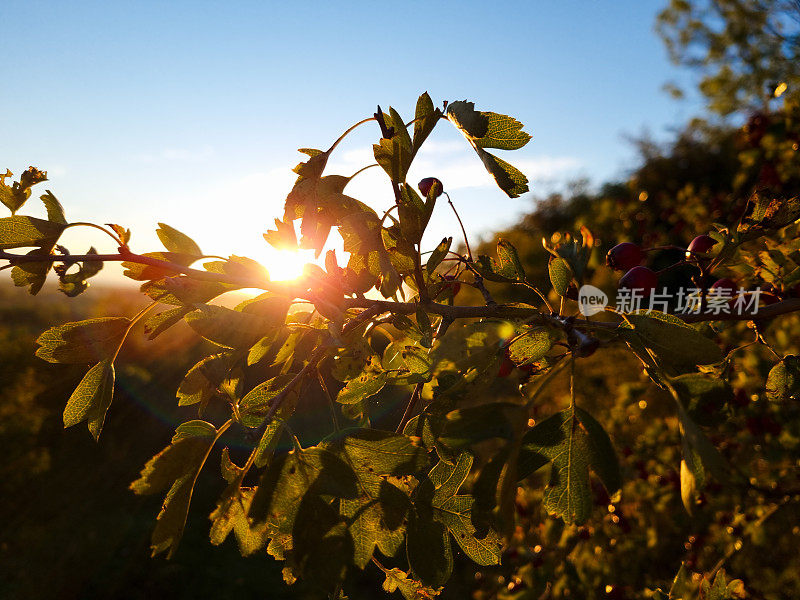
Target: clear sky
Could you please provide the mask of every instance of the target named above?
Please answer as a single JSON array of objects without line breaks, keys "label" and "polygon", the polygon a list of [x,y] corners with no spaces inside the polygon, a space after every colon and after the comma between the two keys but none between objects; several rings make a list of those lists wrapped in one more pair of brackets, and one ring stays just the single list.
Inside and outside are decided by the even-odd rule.
[{"label": "clear sky", "polygon": [[[153,231],[160,220],[192,235],[208,254],[243,254],[270,263],[261,234],[281,211],[294,177],[290,169],[302,159],[297,147],[325,148],[350,124],[390,104],[410,119],[417,96],[427,90],[438,106],[442,100],[472,99],[478,108],[509,114],[521,120],[534,139],[523,150],[502,155],[530,177],[533,194],[510,200],[492,184],[475,155],[449,124],[443,123],[408,178],[438,176],[451,194],[472,237],[506,225],[531,206],[532,197],[580,175],[598,183],[623,175],[634,163],[634,151],[624,137],[648,130],[660,139],[700,110],[697,101],[674,102],[660,88],[667,80],[687,81],[688,75],[671,66],[652,25],[665,0],[483,2],[207,2],[6,2],[0,48],[5,73],[0,88],[0,167],[18,173],[30,164],[49,171],[50,181],[39,187],[51,189],[65,206],[68,219],[118,223],[132,228],[134,251],[158,249]],[[379,137],[375,126],[365,126],[342,147],[329,170],[348,175],[371,161],[371,143]],[[348,187],[348,192],[381,211],[391,204],[391,192],[375,168]],[[425,240],[434,244],[446,233],[456,235],[458,226],[442,205]],[[70,232],[74,253],[90,242],[110,251],[103,238]]]}]

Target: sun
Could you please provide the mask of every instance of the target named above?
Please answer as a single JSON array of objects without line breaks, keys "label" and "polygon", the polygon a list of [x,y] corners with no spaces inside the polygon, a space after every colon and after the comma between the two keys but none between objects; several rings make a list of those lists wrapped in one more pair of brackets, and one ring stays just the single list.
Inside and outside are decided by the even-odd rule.
[{"label": "sun", "polygon": [[315,263],[314,254],[313,250],[306,250],[302,249],[294,250],[278,250],[271,247],[265,247],[256,258],[268,271],[270,280],[275,281],[288,281],[299,278],[303,273],[304,266],[308,263]]}]

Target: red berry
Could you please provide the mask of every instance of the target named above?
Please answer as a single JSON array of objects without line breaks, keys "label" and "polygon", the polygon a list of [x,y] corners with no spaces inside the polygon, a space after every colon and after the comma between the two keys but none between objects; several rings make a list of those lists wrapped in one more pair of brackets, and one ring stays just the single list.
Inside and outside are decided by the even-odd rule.
[{"label": "red berry", "polygon": [[457,280],[455,276],[451,275],[444,275],[443,279],[447,281],[447,282],[443,288],[443,290],[451,290],[452,296],[456,296],[459,292],[461,288],[461,283]]},{"label": "red berry", "polygon": [[687,249],[687,258],[692,258],[693,254],[704,254],[709,252],[713,246],[719,243],[715,239],[708,235],[701,235],[694,238],[690,243]]},{"label": "red berry", "polygon": [[647,267],[637,266],[628,271],[619,281],[618,288],[622,289],[641,290],[645,296],[651,293],[656,289],[658,281],[658,275]]},{"label": "red berry", "polygon": [[441,181],[434,177],[423,178],[419,183],[418,187],[423,196],[428,197],[431,192],[432,188],[434,192],[433,198],[438,198],[443,192],[443,185]]},{"label": "red berry", "polygon": [[606,263],[611,269],[622,271],[631,269],[641,263],[644,259],[645,255],[641,248],[635,244],[626,242],[618,244],[609,251],[606,256]]},{"label": "red berry", "polygon": [[709,291],[719,290],[715,293],[730,297],[736,296],[739,288],[735,282],[728,278],[722,278],[713,283]]},{"label": "red berry", "polygon": [[506,357],[501,363],[498,373],[498,377],[503,378],[508,377],[511,373],[515,367],[515,363]]}]

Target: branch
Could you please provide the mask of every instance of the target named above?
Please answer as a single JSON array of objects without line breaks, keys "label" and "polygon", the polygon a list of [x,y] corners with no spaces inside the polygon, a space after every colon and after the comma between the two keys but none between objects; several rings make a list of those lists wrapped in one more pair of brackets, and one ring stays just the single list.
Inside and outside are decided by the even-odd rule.
[{"label": "branch", "polygon": [[285,295],[289,295],[297,297],[302,295],[306,292],[299,286],[281,282],[274,282],[258,278],[243,277],[212,272],[196,269],[172,262],[153,258],[129,252],[121,252],[117,254],[50,255],[46,256],[38,255],[18,255],[0,250],[0,260],[8,260],[11,265],[26,263],[59,262],[66,264],[72,264],[85,261],[116,262],[131,262],[155,267],[185,275],[197,280],[210,281],[235,285],[243,287],[262,289]]}]

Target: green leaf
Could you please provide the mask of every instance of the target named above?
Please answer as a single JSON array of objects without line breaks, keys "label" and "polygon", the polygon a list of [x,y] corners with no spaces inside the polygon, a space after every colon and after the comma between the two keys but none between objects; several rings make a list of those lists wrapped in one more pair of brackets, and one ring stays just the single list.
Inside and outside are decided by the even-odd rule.
[{"label": "green leaf", "polygon": [[725,381],[717,377],[700,373],[689,373],[674,378],[672,382],[690,416],[696,421],[704,425],[711,425],[718,417],[719,413],[733,397],[732,389]]},{"label": "green leaf", "polygon": [[198,419],[181,423],[176,429],[175,433],[171,439],[171,443],[176,443],[182,439],[191,438],[197,438],[214,437],[216,434],[216,428],[209,422]]},{"label": "green leaf", "polygon": [[22,247],[45,247],[52,248],[57,242],[66,226],[62,224],[26,216],[13,216],[0,219],[0,251]]},{"label": "green leaf", "polygon": [[524,406],[507,402],[492,402],[476,406],[455,410],[448,413],[439,440],[451,448],[464,448],[481,441],[493,438],[511,439],[520,423],[527,421],[527,411]]},{"label": "green leaf", "polygon": [[212,522],[210,533],[210,541],[212,545],[221,545],[232,531],[235,536],[242,556],[249,556],[260,550],[266,544],[267,526],[252,526],[246,516],[256,490],[249,488],[240,488],[236,486],[230,486],[225,491],[219,501],[216,508],[209,517]]},{"label": "green leaf", "polygon": [[88,427],[96,441],[101,432],[107,410],[112,400],[115,375],[113,363],[108,360],[103,360],[90,369],[73,392],[68,401],[63,413],[64,428],[75,425],[88,419]]},{"label": "green leaf", "polygon": [[152,556],[167,551],[169,559],[174,555],[183,533],[195,482],[205,458],[215,439],[216,430],[209,423],[207,428],[193,425],[191,429],[200,435],[188,435],[188,431],[184,430],[185,436],[174,438],[172,443],[149,461],[142,470],[139,478],[130,485],[131,490],[138,495],[154,494],[169,488],[157,520],[151,539]]},{"label": "green leaf", "polygon": [[432,494],[429,499],[433,519],[446,527],[464,553],[477,564],[485,566],[499,564],[503,544],[499,536],[491,530],[481,537],[477,535],[471,517],[474,501],[471,495],[458,495],[459,490],[468,477],[473,461],[472,456],[467,453],[461,453],[454,463],[439,461],[429,473],[427,482],[423,482],[417,494],[416,508],[424,513],[424,509],[420,507],[420,503],[428,499],[432,483]]},{"label": "green leaf", "polygon": [[530,141],[531,136],[522,130],[523,124],[511,117],[493,112],[479,112],[474,109],[474,103],[463,101],[455,101],[448,106],[447,116],[465,135],[472,139],[477,147],[510,150],[515,150],[523,147]]},{"label": "green leaf", "polygon": [[163,223],[158,223],[159,227],[156,231],[157,235],[167,251],[171,252],[199,257],[203,255],[198,245],[187,235]]},{"label": "green leaf", "polygon": [[373,145],[373,150],[376,161],[390,177],[392,181],[398,184],[405,182],[407,173],[414,156],[414,151],[409,134],[402,118],[394,108],[390,107],[389,114],[384,114],[383,117],[387,127],[394,129],[391,139],[381,138],[378,144]]},{"label": "green leaf", "polygon": [[788,400],[796,400],[800,399],[800,358],[794,355],[787,355],[770,370],[766,383],[766,397],[773,402],[780,402]]},{"label": "green leaf", "polygon": [[509,358],[517,365],[523,365],[532,363],[543,358],[552,347],[552,340],[549,331],[545,328],[536,327],[524,332],[511,340],[508,347]]},{"label": "green leaf", "polygon": [[453,556],[447,528],[441,523],[433,519],[430,511],[426,512],[410,511],[407,528],[406,547],[407,559],[415,577],[419,579],[424,585],[438,588],[444,585],[449,579],[453,569]]},{"label": "green leaf", "polygon": [[700,587],[703,600],[732,600],[745,597],[745,590],[743,582],[737,579],[729,582],[726,573],[724,569],[720,569],[714,578],[713,583],[704,577]]},{"label": "green leaf", "polygon": [[656,311],[651,311],[647,314],[639,313],[628,314],[627,318],[633,326],[633,331],[627,323],[620,325],[620,331],[626,340],[634,337],[652,351],[660,359],[671,365],[678,367],[691,367],[702,364],[710,364],[722,361],[724,357],[717,344],[677,317]]},{"label": "green leaf", "polygon": [[[167,266],[159,266],[147,265],[135,262],[125,261],[120,264],[124,270],[122,275],[138,281],[158,280],[167,277],[180,275],[177,271]],[[142,254],[142,256],[167,263],[174,263],[186,267],[192,264],[197,258],[196,256],[167,252],[149,252]],[[173,303],[178,304],[181,302],[174,302]]]},{"label": "green leaf", "polygon": [[378,477],[372,477],[367,480],[361,478],[361,496],[357,499],[340,499],[340,514],[346,518],[348,530],[353,542],[353,563],[363,570],[370,561],[376,547],[386,556],[394,556],[402,546],[405,536],[404,519],[410,505],[410,501],[407,494],[385,479]]},{"label": "green leaf", "polygon": [[495,179],[499,187],[510,197],[514,198],[529,190],[527,178],[516,168],[484,150],[485,147],[511,150],[521,148],[530,140],[530,136],[521,130],[522,125],[510,117],[495,113],[475,111],[473,102],[459,101],[450,104],[447,110],[447,117],[464,135],[478,155],[487,170]]},{"label": "green leaf", "polygon": [[322,447],[314,447],[294,452],[274,458],[263,473],[248,515],[251,520],[258,523],[268,520],[276,532],[291,534],[294,528],[294,522],[302,504],[313,495],[328,495],[340,498],[355,498],[358,494],[357,478],[353,470],[334,453]]},{"label": "green leaf", "polygon": [[65,225],[67,224],[63,207],[50,190],[46,190],[46,193],[40,197],[46,209],[48,218],[49,221]]},{"label": "green leaf", "polygon": [[405,572],[397,568],[388,569],[380,565],[378,565],[384,573],[386,578],[382,586],[384,591],[391,594],[395,591],[399,591],[405,600],[420,600],[433,598],[439,594],[442,588],[435,589],[430,587],[425,586],[420,582],[413,579]]},{"label": "green leaf", "polygon": [[36,342],[40,346],[35,353],[37,357],[52,363],[86,364],[99,362],[114,355],[126,332],[131,323],[130,319],[119,317],[103,317],[68,323],[49,329],[40,335]]},{"label": "green leaf", "polygon": [[[96,275],[102,270],[103,262],[98,260],[86,260],[80,263],[77,271],[69,272],[64,267],[56,267],[54,270],[58,273],[59,279],[59,287],[60,291],[70,297],[75,297],[87,289],[89,285],[86,280]],[[91,255],[97,254],[95,247],[90,247],[86,254]],[[41,283],[44,283],[44,277],[46,274],[46,270],[43,271]]]},{"label": "green leaf", "polygon": [[[274,377],[258,385],[245,395],[239,403],[239,410],[242,424],[248,427],[258,427],[263,421],[270,408],[272,399],[279,394],[294,377],[287,374]],[[292,397],[286,400],[290,405],[297,401],[296,387],[292,393]]]},{"label": "green leaf", "polygon": [[425,204],[411,185],[405,184],[400,184],[400,196],[398,204],[398,209],[400,228],[403,237],[409,242],[413,244],[419,244],[431,214]]},{"label": "green leaf", "polygon": [[25,203],[30,196],[32,186],[47,180],[46,172],[41,171],[31,166],[23,172],[18,181],[9,186],[5,183],[5,179],[13,175],[8,169],[5,174],[0,176],[0,201],[10,209],[13,215]]},{"label": "green leaf", "polygon": [[573,273],[567,261],[560,257],[553,257],[550,261],[548,267],[548,272],[553,288],[559,296],[564,297],[568,289],[573,277]]},{"label": "green leaf", "polygon": [[442,261],[447,255],[450,249],[453,237],[448,237],[442,239],[442,240],[437,247],[431,254],[426,265],[426,270],[429,276],[433,274],[436,268],[440,265]]},{"label": "green leaf", "polygon": [[545,508],[549,513],[562,518],[567,523],[581,524],[588,519],[592,506],[589,473],[590,468],[597,474],[610,496],[614,496],[621,488],[619,465],[613,447],[606,433],[596,420],[577,406],[574,411],[569,409],[560,412],[539,423],[524,435],[519,461],[518,477],[523,478],[530,474],[534,468],[541,465],[541,458],[545,458],[553,464],[549,483],[545,491],[543,502]]},{"label": "green leaf", "polygon": [[[706,468],[720,482],[726,481],[727,464],[722,456],[705,435],[698,425],[689,416],[679,399],[677,398],[678,414],[682,437],[682,441],[684,452],[684,459],[694,461],[688,463],[694,473],[699,477],[701,466]],[[698,487],[703,486],[701,481]]]},{"label": "green leaf", "polygon": [[153,314],[144,321],[144,333],[148,336],[148,340],[152,340],[169,328],[176,324],[183,319],[183,317],[194,309],[189,307],[180,306],[168,310]]},{"label": "green leaf", "polygon": [[187,276],[182,275],[171,277],[157,276],[162,277],[155,281],[148,281],[141,285],[140,290],[152,299],[161,303],[181,306],[186,305],[203,304],[228,291],[238,289],[238,286],[212,281],[197,280]]},{"label": "green leaf", "polygon": [[[11,277],[16,287],[29,287],[29,293],[34,296],[41,290],[46,280],[47,275],[52,267],[52,260],[40,262],[25,262],[14,266],[11,271]],[[52,252],[52,247],[38,248],[27,253],[26,256],[39,256],[50,257]]]},{"label": "green leaf", "polygon": [[513,272],[515,280],[521,281],[525,280],[525,271],[516,249],[507,239],[500,238],[497,243],[497,253],[501,269],[505,272]]},{"label": "green leaf", "polygon": [[199,305],[197,311],[187,314],[185,318],[190,327],[201,336],[211,342],[222,347],[248,349],[268,332],[274,331],[283,324],[257,314],[241,312],[215,305]]},{"label": "green leaf", "polygon": [[768,197],[763,192],[754,192],[749,201],[753,208],[750,214],[742,220],[737,229],[742,241],[746,241],[757,238],[770,231],[782,228],[800,219],[800,197],[784,198]]},{"label": "green leaf", "polygon": [[480,255],[475,266],[487,280],[502,282],[521,281],[525,281],[525,272],[516,250],[509,241],[502,238],[497,242],[497,251],[498,259],[496,260],[485,255]]},{"label": "green leaf", "polygon": [[386,385],[388,374],[384,371],[378,372],[374,371],[364,371],[357,377],[348,381],[344,388],[337,394],[337,402],[344,404],[355,404],[371,397],[379,392]]},{"label": "green leaf", "polygon": [[397,476],[414,474],[427,465],[427,451],[408,436],[386,431],[370,429],[347,429],[340,432],[338,439],[327,442],[326,447],[346,457],[347,462],[351,464],[356,474],[388,475]]},{"label": "green leaf", "polygon": [[213,397],[217,395],[217,390],[227,376],[234,362],[234,357],[229,353],[225,352],[205,357],[190,369],[178,387],[177,396],[179,406],[186,406],[201,403],[206,403]]},{"label": "green leaf", "polygon": [[419,97],[416,105],[412,149],[412,156],[417,153],[440,119],[442,115],[441,109],[435,108],[431,99],[426,91]]}]

